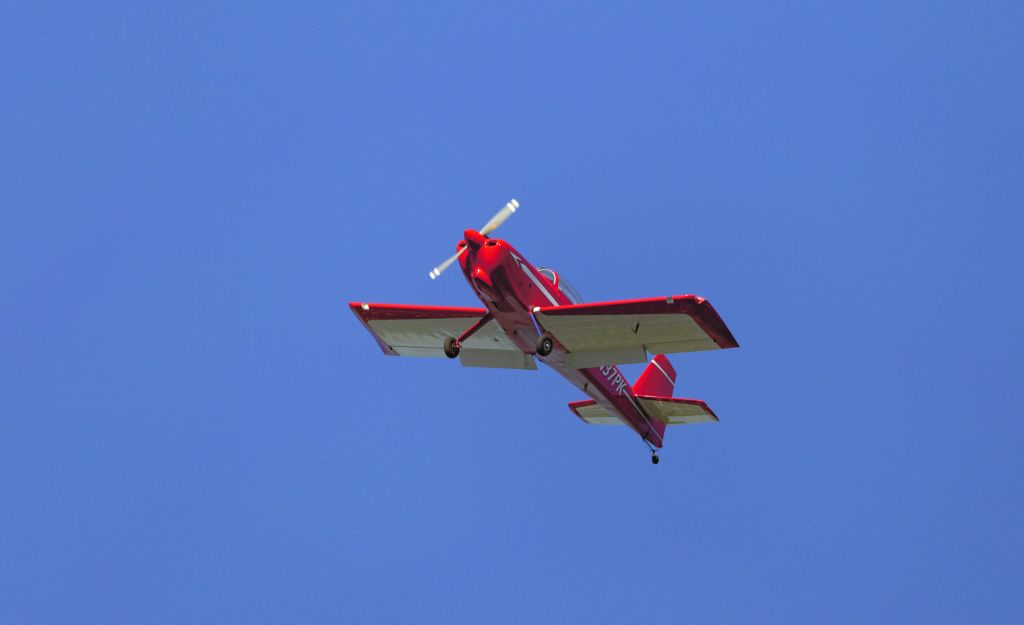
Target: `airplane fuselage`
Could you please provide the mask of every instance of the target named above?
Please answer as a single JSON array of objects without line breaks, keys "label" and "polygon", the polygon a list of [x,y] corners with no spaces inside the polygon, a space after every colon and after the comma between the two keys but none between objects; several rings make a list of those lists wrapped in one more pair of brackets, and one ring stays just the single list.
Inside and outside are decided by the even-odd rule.
[{"label": "airplane fuselage", "polygon": [[653,446],[662,447],[664,426],[657,427],[638,402],[631,385],[615,364],[590,368],[574,368],[569,362],[566,351],[555,339],[553,351],[544,357],[537,353],[537,343],[543,331],[536,323],[532,313],[537,307],[568,306],[574,304],[549,278],[539,271],[507,242],[500,239],[487,238],[474,230],[465,230],[465,240],[459,242],[457,249],[469,248],[459,256],[460,266],[471,287],[509,339],[524,353],[533,354],[610,412],[616,415]]}]

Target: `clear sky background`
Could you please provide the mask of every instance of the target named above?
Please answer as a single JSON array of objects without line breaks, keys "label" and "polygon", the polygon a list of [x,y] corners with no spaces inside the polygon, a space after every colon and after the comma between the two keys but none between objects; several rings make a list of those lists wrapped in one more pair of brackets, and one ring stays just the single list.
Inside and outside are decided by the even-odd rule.
[{"label": "clear sky background", "polygon": [[[89,5],[5,3],[0,16],[0,623],[816,623],[1021,623],[1024,619],[1022,285],[1024,208],[1024,11],[1018,2],[822,3],[400,3]],[[583,425],[565,407],[582,396],[554,373],[469,369],[450,361],[387,358],[345,306],[349,300],[446,305],[477,305],[458,271],[431,282],[426,272],[451,252],[465,227],[479,227],[512,196],[523,206],[500,232],[536,264],[554,266],[590,301],[697,292],[711,300],[743,346],[739,350],[676,355],[677,395],[708,400],[722,422],[670,430],[659,467],[631,430]]]}]

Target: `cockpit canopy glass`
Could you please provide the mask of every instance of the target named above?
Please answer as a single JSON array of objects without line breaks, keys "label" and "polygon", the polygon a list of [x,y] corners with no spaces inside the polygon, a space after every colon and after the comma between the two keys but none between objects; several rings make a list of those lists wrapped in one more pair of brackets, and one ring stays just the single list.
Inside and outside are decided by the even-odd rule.
[{"label": "cockpit canopy glass", "polygon": [[556,286],[572,303],[577,304],[583,303],[584,300],[572,286],[572,285],[558,275],[553,269],[547,268],[538,268],[539,272]]}]

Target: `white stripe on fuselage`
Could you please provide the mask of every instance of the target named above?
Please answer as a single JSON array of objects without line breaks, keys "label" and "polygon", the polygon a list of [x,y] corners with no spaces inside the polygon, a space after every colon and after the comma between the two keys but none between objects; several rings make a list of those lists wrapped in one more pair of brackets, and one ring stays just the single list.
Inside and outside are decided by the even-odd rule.
[{"label": "white stripe on fuselage", "polygon": [[516,254],[512,253],[510,254],[520,268],[542,293],[543,293],[553,306],[559,306],[558,302],[548,291],[535,275],[523,263],[523,259],[519,258]]}]

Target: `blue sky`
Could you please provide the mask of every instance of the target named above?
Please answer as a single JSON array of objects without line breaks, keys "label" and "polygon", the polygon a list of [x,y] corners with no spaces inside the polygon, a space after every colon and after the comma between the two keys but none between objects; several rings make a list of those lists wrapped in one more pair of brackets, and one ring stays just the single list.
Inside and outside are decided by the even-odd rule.
[{"label": "blue sky", "polygon": [[[68,5],[31,2],[0,8],[0,350],[0,621],[14,623],[630,623],[1021,623],[1024,545],[1021,297],[1024,109],[1024,10],[1012,3],[548,3],[411,5],[391,3]],[[580,396],[554,373],[467,369],[446,361],[386,358],[347,309],[347,300],[475,306],[457,271],[432,282],[426,272],[450,253],[465,227],[479,227],[511,196],[523,207],[499,232],[535,263],[556,267],[591,301],[693,292],[711,299],[743,348],[673,356],[681,396],[705,399],[722,422],[670,430],[659,467],[628,429],[584,426],[565,407]]]}]

